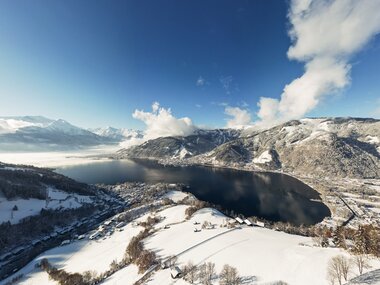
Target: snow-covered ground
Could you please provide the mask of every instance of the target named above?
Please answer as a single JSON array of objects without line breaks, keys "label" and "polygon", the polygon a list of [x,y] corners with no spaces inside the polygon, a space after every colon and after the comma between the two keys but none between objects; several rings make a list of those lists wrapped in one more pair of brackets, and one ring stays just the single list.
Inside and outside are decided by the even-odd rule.
[{"label": "snow-covered ground", "polygon": [[[348,253],[340,249],[315,247],[311,238],[287,234],[263,228],[243,226],[231,229],[225,226],[231,220],[216,210],[209,208],[202,209],[195,213],[190,220],[185,220],[186,205],[177,205],[154,213],[158,216],[165,217],[160,223],[154,226],[158,231],[143,241],[145,248],[155,251],[157,255],[163,259],[173,255],[178,255],[178,265],[181,266],[190,261],[197,265],[207,262],[214,262],[216,266],[216,272],[219,273],[225,263],[237,268],[240,274],[244,279],[246,284],[262,285],[281,280],[293,285],[326,285],[330,283],[326,280],[327,264],[331,257],[341,254],[348,256]],[[34,264],[43,258],[48,258],[56,267],[65,269],[70,272],[83,272],[87,270],[105,271],[113,259],[120,260],[131,238],[143,229],[130,223],[124,227],[122,232],[115,232],[110,237],[96,241],[83,240],[74,242],[66,246],[51,249],[38,257],[19,272],[25,275],[19,284],[56,284],[49,280],[46,273],[34,268]],[[135,265],[129,265],[109,277],[103,284],[112,285],[125,285],[132,284],[143,276],[138,273]],[[188,285],[184,280],[171,280],[169,268],[154,273],[148,280],[146,284],[153,285],[167,284]],[[201,225],[206,221],[210,222],[215,227],[211,229],[201,229]],[[372,261],[372,270],[380,267],[380,262]],[[137,220],[142,221],[152,214],[147,214]],[[170,224],[170,228],[164,228],[164,224]],[[194,232],[194,228],[199,228],[200,232]],[[213,284],[219,284],[216,278]],[[352,272],[350,277],[357,276]]]},{"label": "snow-covered ground", "polygon": [[[28,216],[36,215],[40,213],[41,209],[55,209],[64,208],[68,209],[81,207],[85,203],[91,203],[92,199],[88,196],[81,195],[70,193],[63,192],[56,189],[49,188],[48,193],[49,199],[47,203],[46,200],[34,199],[35,198],[27,199],[22,199],[20,198],[9,200],[4,197],[0,197],[0,223],[9,221],[13,224],[17,223],[22,219]],[[17,205],[17,210],[13,211],[12,209]]]},{"label": "snow-covered ground", "polygon": [[188,196],[188,194],[180,191],[170,191],[164,195],[163,198],[168,198],[174,202],[176,203],[182,200]]},{"label": "snow-covered ground", "polygon": [[[16,273],[25,275],[18,284],[28,285],[57,284],[57,283],[49,279],[47,274],[34,266],[43,258],[47,258],[51,264],[58,268],[67,270],[69,272],[82,272],[89,270],[99,273],[103,272],[109,269],[110,263],[114,260],[120,261],[123,258],[125,250],[133,236],[137,235],[142,229],[142,227],[135,227],[129,224],[122,228],[122,231],[115,231],[111,236],[104,239],[92,240],[87,239],[73,242],[67,245],[54,248],[43,253],[18,272]],[[0,285],[6,284],[7,279],[0,282]],[[119,283],[122,284],[132,284],[130,283]],[[129,268],[128,273],[131,271]]]},{"label": "snow-covered ground", "polygon": [[253,163],[262,163],[264,164],[269,162],[272,161],[272,157],[269,151],[267,151],[269,150],[265,151],[261,154],[260,155],[260,156],[253,159]]}]

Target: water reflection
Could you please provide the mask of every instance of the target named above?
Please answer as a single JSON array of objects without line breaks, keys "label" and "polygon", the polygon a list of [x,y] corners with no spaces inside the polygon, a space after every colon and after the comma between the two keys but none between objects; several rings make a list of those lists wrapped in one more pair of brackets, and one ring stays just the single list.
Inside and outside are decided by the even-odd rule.
[{"label": "water reflection", "polygon": [[319,198],[319,194],[308,186],[294,178],[286,175],[275,173],[256,173],[226,169],[199,167],[194,166],[182,167],[161,166],[154,162],[142,160],[137,161],[125,160],[118,160],[94,164],[73,166],[59,169],[57,171],[77,180],[89,183],[101,183],[114,184],[119,182],[132,181],[180,183],[184,183],[190,186],[188,190],[200,199],[208,201],[221,206],[222,208],[249,216],[263,217],[269,220],[290,222],[294,224],[314,224],[320,221],[326,216],[330,215],[328,208],[322,203],[309,200]]}]

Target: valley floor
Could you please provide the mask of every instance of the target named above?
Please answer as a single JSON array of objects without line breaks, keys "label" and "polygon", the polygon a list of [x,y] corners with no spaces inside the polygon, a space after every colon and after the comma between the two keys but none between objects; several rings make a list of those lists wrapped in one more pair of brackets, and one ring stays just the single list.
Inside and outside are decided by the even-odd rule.
[{"label": "valley floor", "polygon": [[[58,284],[48,278],[47,274],[34,266],[42,259],[47,258],[56,268],[62,268],[70,272],[83,272],[89,270],[94,270],[100,273],[108,269],[113,260],[120,261],[132,237],[137,235],[142,229],[138,224],[151,216],[161,217],[161,221],[153,226],[157,230],[150,236],[143,240],[145,248],[153,251],[163,260],[174,255],[178,257],[178,263],[180,267],[191,261],[197,265],[207,262],[214,262],[218,274],[225,263],[237,268],[245,284],[254,284],[259,285],[270,284],[280,280],[293,285],[325,285],[330,284],[327,280],[327,264],[330,258],[339,254],[349,256],[348,252],[335,248],[323,248],[314,246],[311,238],[292,235],[263,228],[240,225],[230,228],[226,226],[230,219],[214,209],[206,208],[197,211],[188,221],[185,217],[185,211],[189,206],[182,204],[167,206],[162,206],[157,210],[145,214],[135,219],[118,230],[114,227],[110,234],[95,240],[86,239],[73,241],[69,244],[51,249],[40,255],[14,275],[0,283],[2,285],[15,276],[24,274],[18,284]],[[102,284],[112,285],[117,284],[124,285],[133,284],[141,278],[144,274],[139,274],[136,265],[129,265],[106,278]],[[170,274],[170,269],[160,269],[151,273],[145,284],[191,284],[181,279],[171,279]],[[174,191],[164,196],[178,202],[184,198],[186,194]],[[371,260],[372,269],[380,268],[380,260]],[[206,221],[212,224],[211,229],[204,229],[200,226]],[[353,268],[349,278],[357,276],[356,268]],[[213,284],[219,284],[219,280],[216,275]],[[200,229],[195,233],[194,228]]]}]

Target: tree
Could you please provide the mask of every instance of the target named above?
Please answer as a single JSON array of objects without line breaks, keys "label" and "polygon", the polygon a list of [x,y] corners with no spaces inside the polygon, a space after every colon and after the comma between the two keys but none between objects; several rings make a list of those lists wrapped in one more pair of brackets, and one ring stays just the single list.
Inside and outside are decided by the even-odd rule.
[{"label": "tree", "polygon": [[83,271],[82,277],[83,275],[83,280],[86,284],[90,284],[94,282],[93,281],[97,278],[97,273],[98,272],[89,270],[84,272]]},{"label": "tree", "polygon": [[198,277],[201,284],[206,285],[210,285],[212,280],[215,276],[216,272],[215,271],[215,264],[210,262],[206,263],[205,263],[200,266],[199,271]]},{"label": "tree", "polygon": [[344,257],[345,256],[340,256],[340,265],[342,270],[342,274],[345,281],[348,281],[348,275],[351,269],[351,264],[349,259]]},{"label": "tree", "polygon": [[211,284],[211,280],[215,277],[216,273],[215,268],[215,264],[211,262],[207,262],[209,263],[206,263],[206,278],[208,281],[207,285],[208,284]]},{"label": "tree", "polygon": [[117,260],[115,259],[111,262],[110,266],[110,270],[113,272],[117,271],[119,265],[118,264]]},{"label": "tree", "polygon": [[329,241],[327,237],[325,236],[322,237],[321,246],[324,247],[328,247],[329,245]]},{"label": "tree", "polygon": [[183,269],[184,279],[190,283],[192,284],[197,280],[198,276],[198,269],[196,265],[194,265],[190,260],[184,267]]},{"label": "tree", "polygon": [[220,274],[220,285],[238,285],[242,284],[242,280],[238,273],[237,269],[234,267],[228,265],[224,265]]},{"label": "tree", "polygon": [[44,258],[40,261],[40,266],[42,270],[47,271],[49,271],[51,267],[50,263],[49,263],[48,259]]},{"label": "tree", "polygon": [[139,268],[139,273],[142,273],[148,269],[157,262],[156,254],[154,252],[146,250],[143,250],[140,255],[136,261],[136,264]]},{"label": "tree", "polygon": [[16,205],[11,209],[14,211],[18,211],[18,206]]},{"label": "tree", "polygon": [[344,248],[344,250],[347,246],[346,245],[346,240],[345,236],[344,227],[342,226],[338,226],[333,233],[333,242],[337,247]]},{"label": "tree", "polygon": [[356,254],[353,259],[353,265],[354,263],[357,267],[360,275],[363,274],[363,270],[369,268],[370,268],[369,262],[368,261],[368,257],[366,255],[362,254]]},{"label": "tree", "polygon": [[130,242],[126,250],[126,257],[128,257],[131,261],[135,261],[139,256],[143,249],[143,245],[141,241],[140,241],[138,237],[133,237]]},{"label": "tree", "polygon": [[342,255],[339,255],[332,258],[331,259],[328,264],[328,268],[327,272],[329,281],[330,280],[331,284],[334,284],[336,279],[337,280],[339,285],[343,284],[342,283],[342,279],[343,277],[346,282],[348,279],[348,275],[350,271],[350,263],[348,259]]}]

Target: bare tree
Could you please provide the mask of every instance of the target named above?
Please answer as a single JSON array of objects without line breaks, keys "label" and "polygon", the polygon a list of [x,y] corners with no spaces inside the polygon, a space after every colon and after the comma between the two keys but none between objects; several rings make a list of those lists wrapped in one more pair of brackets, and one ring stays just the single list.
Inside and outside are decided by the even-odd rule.
[{"label": "bare tree", "polygon": [[348,281],[348,275],[351,270],[351,264],[349,259],[341,255],[339,259],[340,259],[340,265],[342,269],[342,274],[345,281]]},{"label": "bare tree", "polygon": [[356,255],[355,255],[352,261],[353,261],[353,265],[354,263],[357,267],[360,275],[363,274],[364,269],[370,268],[367,255],[363,254],[358,254]]},{"label": "bare tree", "polygon": [[206,275],[206,264],[204,263],[199,266],[198,274],[198,278],[201,284],[204,284],[205,277]]},{"label": "bare tree", "polygon": [[153,265],[157,263],[157,259],[156,255],[153,251],[143,250],[137,260],[136,263],[139,269],[139,273],[142,273],[148,269]]},{"label": "bare tree", "polygon": [[194,265],[190,260],[184,267],[183,269],[184,279],[190,283],[192,284],[197,280],[198,276],[198,269],[196,265]]},{"label": "bare tree", "polygon": [[209,262],[205,264],[200,265],[198,277],[201,284],[206,285],[210,285],[213,278],[215,277],[216,273],[215,268],[215,264],[211,262]]},{"label": "bare tree", "polygon": [[223,285],[238,285],[242,284],[242,280],[238,273],[237,269],[234,267],[228,265],[224,265],[222,270],[220,274],[220,284]]},{"label": "bare tree", "polygon": [[342,279],[343,277],[346,282],[348,279],[348,275],[350,271],[351,267],[350,263],[348,259],[342,255],[339,255],[332,258],[331,259],[328,264],[328,270],[327,275],[328,273],[328,279],[330,280],[331,284],[335,284],[335,280],[339,282],[337,283],[340,285],[342,284]]},{"label": "bare tree", "polygon": [[82,277],[83,275],[83,281],[87,284],[91,284],[97,277],[97,273],[98,272],[89,270],[84,272],[83,271]]},{"label": "bare tree", "polygon": [[208,281],[208,284],[211,284],[211,280],[214,279],[214,278],[216,274],[215,268],[215,264],[211,262],[207,262],[209,263],[206,263],[206,277]]},{"label": "bare tree", "polygon": [[110,270],[114,272],[115,271],[117,271],[119,265],[118,264],[117,260],[115,259],[111,262],[110,266]]}]

